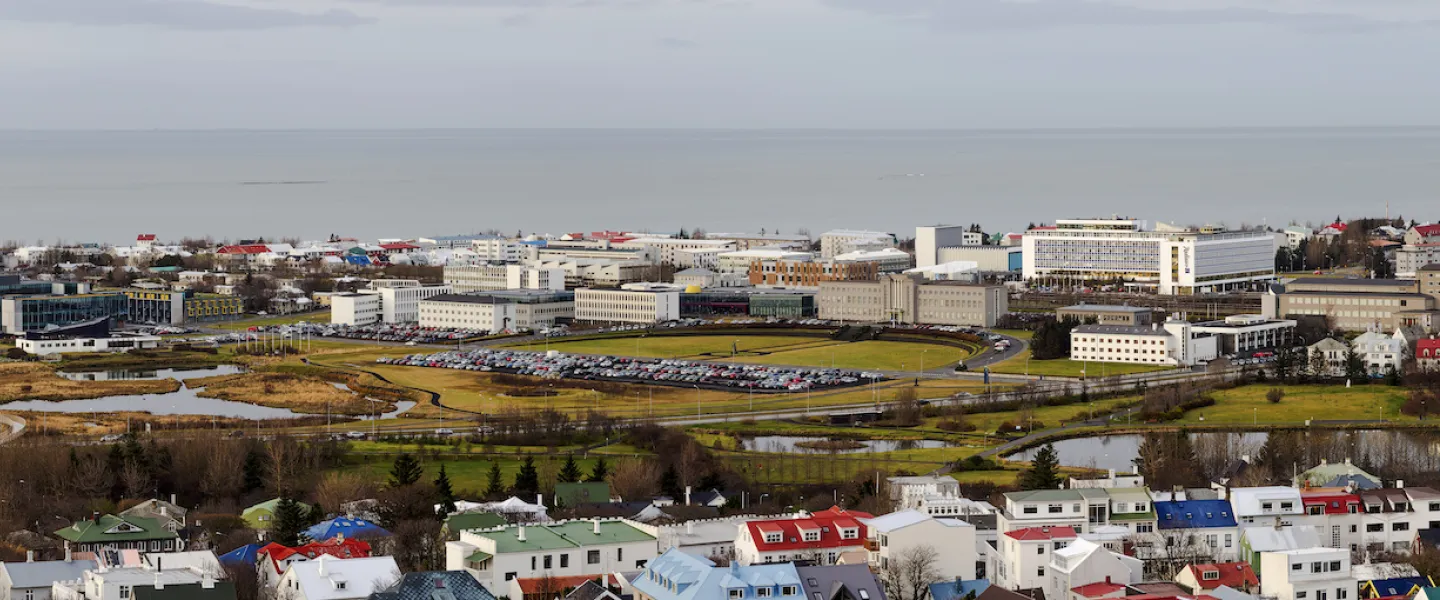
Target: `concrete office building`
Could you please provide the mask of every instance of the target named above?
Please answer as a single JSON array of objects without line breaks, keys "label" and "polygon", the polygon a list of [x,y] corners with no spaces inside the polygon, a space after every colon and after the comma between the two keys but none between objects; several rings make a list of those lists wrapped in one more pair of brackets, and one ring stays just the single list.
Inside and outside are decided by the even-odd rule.
[{"label": "concrete office building", "polygon": [[668,265],[680,265],[677,261],[682,251],[695,250],[712,250],[717,252],[725,252],[737,250],[736,245],[733,241],[712,239],[652,238],[636,238],[614,244],[614,248],[625,249],[645,249],[653,251],[652,256],[658,263]]},{"label": "concrete office building", "polygon": [[879,275],[878,264],[870,262],[854,263],[845,263],[833,260],[809,261],[768,261],[758,260],[753,262],[747,276],[751,285],[759,285],[789,287],[815,287],[824,281],[874,281]]},{"label": "concrete office building", "polygon": [[714,270],[721,273],[748,273],[752,265],[756,262],[775,262],[779,261],[800,262],[809,262],[813,260],[815,255],[811,252],[768,248],[752,249],[718,254]]},{"label": "concrete office building", "polygon": [[611,290],[583,288],[575,291],[575,320],[586,322],[612,322],[648,324],[680,319],[680,293],[667,287],[662,290],[630,289]]},{"label": "concrete office building", "polygon": [[443,269],[443,279],[445,284],[452,287],[455,292],[462,293],[486,292],[513,289],[520,289],[558,291],[564,289],[566,281],[564,269],[558,267],[509,264],[508,265],[448,266]]},{"label": "concrete office building", "polygon": [[901,323],[991,327],[1008,309],[1008,297],[1004,287],[950,282],[926,282],[919,274],[891,274],[881,276],[878,281],[851,281],[821,282],[816,302],[819,318],[832,320],[862,322],[897,322]]},{"label": "concrete office building", "polygon": [[850,230],[831,230],[820,236],[821,258],[832,258],[837,255],[851,252],[867,250],[877,250],[894,247],[898,244],[894,234],[876,231]]},{"label": "concrete office building", "polygon": [[1440,319],[1440,311],[1436,310],[1436,297],[1420,293],[1420,280],[1305,278],[1280,286],[1273,286],[1262,298],[1262,314],[1269,319],[1284,318],[1323,317],[1331,328],[1343,330],[1365,330],[1373,328],[1392,331],[1401,327],[1419,327],[1426,331],[1434,332]]},{"label": "concrete office building", "polygon": [[836,255],[832,260],[837,263],[848,263],[852,264],[865,263],[875,263],[879,272],[886,273],[901,272],[911,268],[913,257],[908,253],[897,248],[886,248],[881,250],[867,251],[857,251]]},{"label": "concrete office building", "polygon": [[1101,325],[1140,326],[1149,326],[1155,319],[1157,310],[1153,308],[1111,305],[1095,305],[1081,304],[1056,309],[1056,315],[1058,319],[1071,318],[1082,323],[1092,320]]},{"label": "concrete office building", "polygon": [[331,323],[339,325],[360,326],[373,324],[380,321],[381,309],[381,300],[379,294],[367,293],[339,293],[331,295]]},{"label": "concrete office building", "polygon": [[[968,261],[975,262],[980,271],[990,273],[1020,272],[1023,268],[1023,246],[950,246],[938,248],[936,261],[941,264],[960,261]],[[920,256],[917,250],[917,261]]]},{"label": "concrete office building", "polygon": [[476,260],[483,263],[505,263],[516,262],[524,259],[526,252],[525,246],[518,241],[498,236],[487,236],[470,240],[469,249],[476,253]]},{"label": "concrete office building", "polygon": [[172,325],[238,319],[244,314],[244,300],[240,298],[210,294],[197,294],[192,292],[143,289],[125,289],[124,293],[128,300],[129,319],[134,322]]},{"label": "concrete office building", "polygon": [[1275,279],[1274,258],[1279,242],[1273,233],[1262,231],[1221,231],[1209,229],[1192,230],[1164,227],[1152,230],[1146,221],[1127,219],[1072,219],[1057,221],[1055,228],[1030,230],[1024,234],[1023,245],[1024,279],[1040,284],[1076,285],[1085,283],[1121,280],[1133,287],[1152,290],[1165,295],[1181,295],[1246,288]]},{"label": "concrete office building", "polygon": [[1147,326],[1085,325],[1074,328],[1071,333],[1072,360],[1091,362],[1110,362],[1153,365],[1186,366],[1213,359],[1218,355],[1214,338],[1197,339],[1183,331],[1189,324],[1182,322],[1167,322],[1163,328],[1158,323]]},{"label": "concrete office building", "polygon": [[942,261],[938,259],[940,249],[946,247],[965,246],[965,226],[956,225],[916,226],[915,237],[915,266],[919,268],[931,267]]},{"label": "concrete office building", "polygon": [[41,356],[68,353],[124,352],[135,349],[154,349],[159,347],[162,340],[160,336],[142,335],[120,335],[102,338],[47,337],[34,331],[16,339],[16,347],[30,354]]},{"label": "concrete office building", "polygon": [[419,324],[423,327],[451,328],[481,330],[496,333],[508,330],[529,329],[533,330],[553,325],[558,321],[572,321],[575,312],[574,293],[569,292],[523,291],[513,291],[488,294],[442,294],[419,301]]},{"label": "concrete office building", "polygon": [[381,320],[387,323],[410,323],[418,321],[418,301],[437,295],[451,293],[455,290],[450,285],[422,285],[416,280],[376,280],[371,282],[371,289],[381,296]]},{"label": "concrete office building", "polygon": [[1417,278],[1419,286],[1419,292],[1435,299],[1437,303],[1440,303],[1440,260],[1418,269]]},{"label": "concrete office building", "polygon": [[1395,268],[1395,276],[1399,278],[1412,279],[1417,277],[1419,272],[1426,266],[1431,264],[1440,263],[1440,243],[1433,242],[1413,245],[1406,245],[1394,251],[1393,260]]},{"label": "concrete office building", "polygon": [[122,292],[108,293],[82,293],[67,295],[6,296],[0,300],[0,317],[5,333],[18,335],[31,331],[39,331],[51,327],[60,327],[107,318],[120,322],[128,320],[128,300]]}]

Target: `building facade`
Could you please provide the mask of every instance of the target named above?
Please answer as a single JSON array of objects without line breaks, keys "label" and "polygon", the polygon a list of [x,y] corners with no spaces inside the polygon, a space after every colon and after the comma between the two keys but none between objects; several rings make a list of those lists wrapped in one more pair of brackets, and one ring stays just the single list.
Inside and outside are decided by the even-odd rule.
[{"label": "building facade", "polygon": [[574,294],[569,292],[540,292],[532,294],[444,294],[421,300],[419,304],[419,324],[424,327],[467,329],[497,333],[508,330],[537,329],[554,325],[558,321],[572,321],[575,313]]},{"label": "building facade", "polygon": [[1151,230],[1146,222],[1132,219],[1073,219],[1057,221],[1053,229],[1027,230],[1023,239],[1024,276],[1027,281],[1071,285],[1107,281],[1120,281],[1165,295],[1181,295],[1246,288],[1275,279],[1274,257],[1278,246],[1276,235],[1262,231],[1222,231],[1173,229]]},{"label": "building facade", "polygon": [[785,287],[816,287],[826,281],[875,281],[880,273],[879,264],[872,262],[858,262],[850,263],[833,260],[811,261],[765,261],[757,260],[751,264],[748,272],[749,284]]},{"label": "building facade", "polygon": [[966,227],[958,225],[935,225],[933,226],[917,226],[915,232],[915,266],[921,268],[930,267],[943,262],[938,259],[940,248],[965,245],[965,239]]},{"label": "building facade", "polygon": [[1023,246],[951,246],[941,247],[937,252],[937,264],[953,262],[975,262],[980,272],[1001,273],[1022,272],[1024,264]]},{"label": "building facade", "polygon": [[134,322],[170,325],[238,319],[244,314],[244,299],[236,297],[211,294],[198,294],[187,291],[174,291],[143,289],[127,289],[123,291],[127,299],[129,319]]},{"label": "building facade", "polygon": [[459,541],[446,542],[446,569],[467,571],[490,590],[507,590],[509,581],[521,576],[564,576],[609,573],[642,569],[658,556],[658,528],[623,519],[559,521],[543,525],[517,525],[461,532]]},{"label": "building facade", "polygon": [[879,250],[885,248],[893,248],[898,244],[894,234],[876,231],[854,230],[839,229],[826,232],[820,236],[821,258],[831,258],[837,255],[862,250]]},{"label": "building facade", "polygon": [[1083,323],[1093,320],[1095,324],[1104,325],[1135,326],[1150,326],[1155,320],[1157,310],[1146,307],[1119,306],[1113,305],[1094,305],[1081,304],[1056,309],[1056,318],[1063,319],[1070,318]]},{"label": "building facade", "polygon": [[920,275],[890,274],[872,282],[822,282],[816,300],[819,317],[823,319],[858,322],[897,322],[901,323],[991,327],[1008,309],[1008,295],[1003,287],[944,281],[926,283]]},{"label": "building facade", "polygon": [[444,267],[443,282],[459,293],[470,293],[520,289],[559,291],[565,288],[566,281],[565,270],[557,267],[542,267],[512,264],[490,265]]},{"label": "building facade", "polygon": [[1428,331],[1434,331],[1437,315],[1435,297],[1420,293],[1420,282],[1415,280],[1351,279],[1330,279],[1308,278],[1287,283],[1282,291],[1273,289],[1262,298],[1262,310],[1264,315],[1271,318],[1287,318],[1314,317],[1323,318],[1331,328],[1352,331],[1376,328],[1388,331],[1401,327],[1420,327]]},{"label": "building facade", "polygon": [[339,325],[360,326],[369,325],[379,322],[381,318],[381,299],[378,294],[368,293],[338,293],[330,296],[331,308],[331,323]]},{"label": "building facade", "polygon": [[118,322],[128,321],[129,302],[124,293],[83,293],[68,295],[7,296],[0,300],[0,319],[6,333],[16,335],[45,329],[52,326],[59,327],[108,318]]},{"label": "building facade", "polygon": [[609,322],[649,324],[680,319],[680,293],[675,291],[613,290],[583,288],[575,291],[575,320],[590,322]]}]

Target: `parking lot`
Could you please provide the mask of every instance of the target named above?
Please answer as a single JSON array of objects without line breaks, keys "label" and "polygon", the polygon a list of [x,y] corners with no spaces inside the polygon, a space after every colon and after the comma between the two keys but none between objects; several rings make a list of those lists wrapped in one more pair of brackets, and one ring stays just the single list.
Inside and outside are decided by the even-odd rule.
[{"label": "parking lot", "polygon": [[376,361],[381,364],[506,373],[541,377],[651,384],[733,391],[738,390],[771,393],[832,389],[860,385],[886,379],[881,373],[825,369],[816,369],[664,359],[641,359],[626,357],[582,355],[505,350],[481,349],[410,355],[398,358],[381,358]]}]

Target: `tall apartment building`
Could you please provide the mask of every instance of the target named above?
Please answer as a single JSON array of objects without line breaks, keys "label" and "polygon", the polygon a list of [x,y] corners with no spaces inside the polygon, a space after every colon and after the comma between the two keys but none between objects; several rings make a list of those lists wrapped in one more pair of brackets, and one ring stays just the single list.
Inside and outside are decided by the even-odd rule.
[{"label": "tall apartment building", "polygon": [[837,255],[855,251],[876,250],[895,247],[897,243],[894,234],[876,231],[852,230],[831,230],[820,236],[821,258],[831,258]]},{"label": "tall apartment building", "polygon": [[490,265],[445,267],[443,271],[444,283],[460,293],[484,292],[515,289],[557,291],[565,289],[566,277],[564,269],[557,267],[509,264],[507,265]]},{"label": "tall apartment building", "polygon": [[669,290],[659,291],[624,289],[613,290],[584,288],[575,291],[575,319],[579,321],[600,322],[616,322],[648,324],[679,319],[681,317],[679,292]]},{"label": "tall apartment building", "polygon": [[1166,227],[1161,230],[1151,230],[1147,222],[1130,219],[1072,219],[1058,220],[1054,229],[1036,229],[1025,232],[1023,243],[1024,279],[1040,283],[1078,284],[1088,282],[1120,280],[1168,295],[1183,295],[1250,287],[1257,283],[1275,279],[1274,258],[1279,240],[1273,233],[1262,231],[1191,230]]},{"label": "tall apartment building", "polygon": [[892,321],[902,323],[992,327],[1001,315],[1008,311],[1008,296],[1004,287],[944,281],[927,282],[917,274],[890,274],[882,276],[876,281],[843,281],[821,282],[816,302],[820,318],[839,321],[876,322]]}]

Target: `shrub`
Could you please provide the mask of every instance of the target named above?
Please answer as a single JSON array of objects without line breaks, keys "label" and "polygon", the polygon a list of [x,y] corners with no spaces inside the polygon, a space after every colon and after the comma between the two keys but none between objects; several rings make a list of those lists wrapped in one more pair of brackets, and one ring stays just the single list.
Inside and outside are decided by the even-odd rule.
[{"label": "shrub", "polygon": [[968,422],[962,417],[954,417],[939,421],[936,426],[943,431],[952,432],[967,432],[976,430],[976,426]]},{"label": "shrub", "polygon": [[1267,401],[1273,404],[1277,404],[1281,402],[1285,395],[1284,390],[1278,387],[1272,387],[1266,393],[1266,397]]}]

